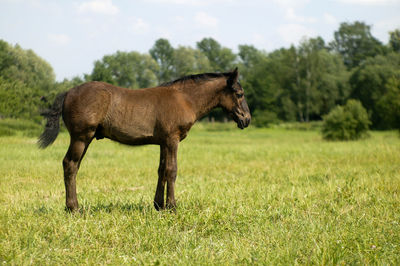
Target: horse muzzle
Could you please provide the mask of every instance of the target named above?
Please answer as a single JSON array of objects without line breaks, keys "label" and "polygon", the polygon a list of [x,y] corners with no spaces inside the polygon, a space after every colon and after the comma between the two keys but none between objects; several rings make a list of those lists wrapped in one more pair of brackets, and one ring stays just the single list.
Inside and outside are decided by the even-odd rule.
[{"label": "horse muzzle", "polygon": [[243,129],[249,126],[250,122],[251,122],[251,118],[250,114],[243,114],[235,112],[231,114],[234,120],[237,124],[238,128]]}]

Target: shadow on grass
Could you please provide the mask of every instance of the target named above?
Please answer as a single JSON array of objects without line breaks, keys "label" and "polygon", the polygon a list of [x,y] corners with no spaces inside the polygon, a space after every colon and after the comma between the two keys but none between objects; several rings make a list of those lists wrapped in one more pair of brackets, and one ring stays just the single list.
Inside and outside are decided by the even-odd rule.
[{"label": "shadow on grass", "polygon": [[[127,213],[125,214],[141,213],[143,214],[152,212],[154,207],[146,202],[130,203],[122,203],[124,202],[109,203],[99,202],[94,204],[87,203],[80,206],[79,211],[75,212],[72,212],[65,208],[64,209],[65,214],[74,215],[92,215],[100,213]],[[42,205],[35,208],[33,208],[33,214],[40,216],[44,215],[53,214],[61,210],[55,208]]]},{"label": "shadow on grass", "polygon": [[108,203],[99,202],[95,204],[89,204],[81,206],[79,213],[84,214],[91,214],[103,212],[110,213],[114,212],[127,213],[132,213],[137,212],[144,213],[151,212],[153,208],[153,206],[144,202],[132,203],[122,203],[124,202]]}]

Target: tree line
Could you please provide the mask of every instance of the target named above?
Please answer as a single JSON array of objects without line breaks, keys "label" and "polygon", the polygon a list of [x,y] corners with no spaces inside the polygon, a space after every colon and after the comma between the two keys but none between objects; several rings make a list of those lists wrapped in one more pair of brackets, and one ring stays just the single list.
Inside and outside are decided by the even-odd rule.
[{"label": "tree line", "polygon": [[[239,45],[237,54],[212,38],[205,38],[196,43],[196,47],[179,46],[174,48],[167,39],[158,39],[147,53],[141,53],[134,51],[118,51],[95,61],[92,72],[79,77],[56,82],[52,67],[32,51],[23,49],[17,45],[13,46],[0,39],[0,116],[29,118],[39,122],[38,107],[45,107],[57,94],[85,81],[104,81],[115,85],[134,89],[154,86],[187,75],[208,72],[226,72],[238,66],[241,73],[241,83],[245,90],[247,100],[256,124],[262,126],[281,121],[297,121],[304,122],[319,120],[337,105],[343,105],[350,99],[359,100],[367,110],[374,129],[385,129],[400,128],[400,29],[389,32],[389,42],[385,45],[372,35],[370,25],[358,21],[351,23],[341,23],[331,42],[327,43],[320,37],[303,39],[296,45],[267,52],[250,45]],[[223,119],[224,115],[220,110],[209,115],[217,119]]]}]

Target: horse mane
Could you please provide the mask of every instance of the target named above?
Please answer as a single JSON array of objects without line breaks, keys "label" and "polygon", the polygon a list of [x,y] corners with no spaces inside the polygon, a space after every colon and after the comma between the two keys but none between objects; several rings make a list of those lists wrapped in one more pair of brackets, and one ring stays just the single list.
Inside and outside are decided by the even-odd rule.
[{"label": "horse mane", "polygon": [[159,85],[161,87],[174,85],[178,83],[181,83],[187,81],[192,81],[197,83],[199,82],[211,80],[216,78],[225,77],[229,77],[230,73],[204,73],[202,74],[188,75],[175,80],[163,83]]}]

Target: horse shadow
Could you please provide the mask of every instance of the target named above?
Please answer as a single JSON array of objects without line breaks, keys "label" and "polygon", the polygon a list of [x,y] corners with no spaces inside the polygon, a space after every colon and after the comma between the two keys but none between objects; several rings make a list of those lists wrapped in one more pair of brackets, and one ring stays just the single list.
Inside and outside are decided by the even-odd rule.
[{"label": "horse shadow", "polygon": [[[78,215],[82,215],[84,216],[89,215],[93,215],[101,213],[114,213],[137,214],[144,214],[148,213],[153,212],[154,207],[147,203],[141,201],[135,203],[117,202],[113,203],[101,202],[91,203],[85,202],[87,203],[81,205],[78,211],[72,212],[68,209],[64,208],[66,214]],[[33,209],[33,213],[40,216],[58,212],[55,208],[42,205],[37,207]]]},{"label": "horse shadow", "polygon": [[152,212],[153,208],[153,206],[149,204],[147,204],[143,202],[133,203],[128,203],[120,202],[110,203],[98,202],[94,204],[85,204],[79,209],[79,213],[84,214],[92,214],[99,213],[103,212],[108,213],[118,212],[123,213],[145,213]]}]

